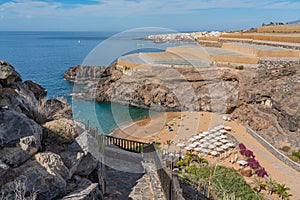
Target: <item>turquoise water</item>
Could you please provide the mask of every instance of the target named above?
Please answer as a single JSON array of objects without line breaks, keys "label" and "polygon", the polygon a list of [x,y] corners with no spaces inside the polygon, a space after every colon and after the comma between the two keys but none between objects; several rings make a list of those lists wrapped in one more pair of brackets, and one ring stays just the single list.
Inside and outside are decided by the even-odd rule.
[{"label": "turquoise water", "polygon": [[91,126],[98,127],[99,131],[104,133],[108,133],[112,132],[115,128],[120,126],[126,123],[132,122],[137,120],[145,118],[146,116],[150,116],[156,114],[156,112],[138,108],[130,106],[124,106],[116,104],[108,103],[97,103],[85,101],[79,102],[74,101],[73,104],[74,110],[78,110],[74,115],[75,118],[79,119],[86,124],[90,124]]},{"label": "turquoise water", "polygon": [[78,64],[93,65],[108,65],[114,62],[120,56],[135,52],[162,51],[167,47],[171,46],[180,45],[171,43],[159,44],[155,44],[150,41],[145,41],[131,40],[134,38],[143,37],[150,33],[145,32],[136,31],[112,36],[116,33],[108,32],[0,32],[0,59],[4,60],[12,64],[15,68],[22,76],[24,80],[33,80],[39,83],[48,90],[47,98],[52,98],[62,96],[66,97],[72,106],[74,118],[86,123],[89,121],[91,126],[98,127],[102,132],[106,133],[110,132],[121,124],[143,118],[156,113],[142,109],[107,103],[102,103],[86,102],[82,101],[73,103],[70,95],[73,91],[73,84],[67,81],[63,80],[63,74],[70,66],[74,66]]}]

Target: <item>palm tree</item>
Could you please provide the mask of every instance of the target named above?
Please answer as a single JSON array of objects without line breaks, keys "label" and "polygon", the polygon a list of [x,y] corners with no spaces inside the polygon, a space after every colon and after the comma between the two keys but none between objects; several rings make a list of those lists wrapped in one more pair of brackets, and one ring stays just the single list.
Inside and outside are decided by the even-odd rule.
[{"label": "palm tree", "polygon": [[283,184],[277,184],[276,192],[282,200],[289,199],[288,197],[291,195],[287,193],[288,192],[286,191],[291,189],[285,186],[287,185]]},{"label": "palm tree", "polygon": [[272,195],[272,193],[276,191],[277,185],[276,181],[271,178],[267,181],[267,185],[266,185],[268,190],[268,194],[271,195]]},{"label": "palm tree", "polygon": [[208,164],[207,158],[206,160],[205,158],[201,156],[197,156],[197,157],[196,161],[200,164]]},{"label": "palm tree", "polygon": [[264,190],[265,186],[262,181],[258,178],[255,178],[253,182],[254,186],[255,185],[254,189],[256,193],[259,193],[263,188]]}]

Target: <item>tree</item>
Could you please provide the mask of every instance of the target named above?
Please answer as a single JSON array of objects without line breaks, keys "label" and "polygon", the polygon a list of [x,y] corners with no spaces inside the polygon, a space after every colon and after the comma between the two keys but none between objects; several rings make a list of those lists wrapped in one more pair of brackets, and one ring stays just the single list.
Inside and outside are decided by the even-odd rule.
[{"label": "tree", "polygon": [[276,191],[277,185],[276,181],[271,178],[267,181],[267,182],[266,186],[268,191],[268,194],[271,195]]},{"label": "tree", "polygon": [[263,189],[265,188],[265,184],[258,178],[255,178],[253,182],[254,186],[255,184],[254,191],[258,193]]},{"label": "tree", "polygon": [[291,189],[285,186],[287,185],[283,184],[277,184],[276,192],[282,200],[289,199],[288,197],[290,196],[287,191]]}]

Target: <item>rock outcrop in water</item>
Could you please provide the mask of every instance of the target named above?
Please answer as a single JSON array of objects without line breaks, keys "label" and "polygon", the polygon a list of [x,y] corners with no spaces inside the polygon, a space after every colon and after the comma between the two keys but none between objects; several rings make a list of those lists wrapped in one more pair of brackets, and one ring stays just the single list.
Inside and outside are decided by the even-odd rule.
[{"label": "rock outcrop in water", "polygon": [[64,77],[65,80],[77,82],[88,81],[98,80],[96,79],[102,78],[111,74],[107,74],[107,67],[103,66],[74,66],[76,67],[71,67],[65,72]]},{"label": "rock outcrop in water", "polygon": [[95,156],[85,149],[89,142],[81,138],[89,134],[85,131],[85,127],[81,124],[72,120],[72,112],[65,99],[61,98],[47,100],[45,98],[47,91],[37,83],[30,81],[23,82],[21,77],[10,64],[4,61],[0,61],[0,181],[0,199],[16,199],[22,197],[29,199],[41,199],[45,200],[50,199],[103,199],[102,187],[102,180],[98,180],[97,175],[102,173],[102,165]]},{"label": "rock outcrop in water", "polygon": [[299,61],[294,61],[290,62],[284,61],[269,60],[261,63],[256,67],[247,67],[243,70],[238,70],[228,65],[224,65],[216,67],[196,68],[190,67],[154,66],[149,69],[135,69],[126,70],[119,68],[111,69],[111,75],[105,78],[100,79],[84,92],[83,98],[100,102],[108,101],[156,110],[179,111],[184,110],[205,111],[232,114],[232,117],[257,131],[268,141],[279,149],[286,145],[291,147],[291,151],[299,148],[300,140],[298,136],[300,131],[300,111],[300,96]]}]

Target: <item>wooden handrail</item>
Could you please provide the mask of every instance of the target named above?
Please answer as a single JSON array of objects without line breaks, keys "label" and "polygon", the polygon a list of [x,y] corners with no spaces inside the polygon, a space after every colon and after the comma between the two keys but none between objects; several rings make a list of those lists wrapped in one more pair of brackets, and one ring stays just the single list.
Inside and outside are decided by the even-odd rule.
[{"label": "wooden handrail", "polygon": [[104,144],[107,145],[113,145],[117,146],[122,149],[125,150],[137,153],[142,153],[144,147],[149,145],[149,143],[147,143],[131,140],[120,138],[119,138],[112,136],[104,136]]}]

